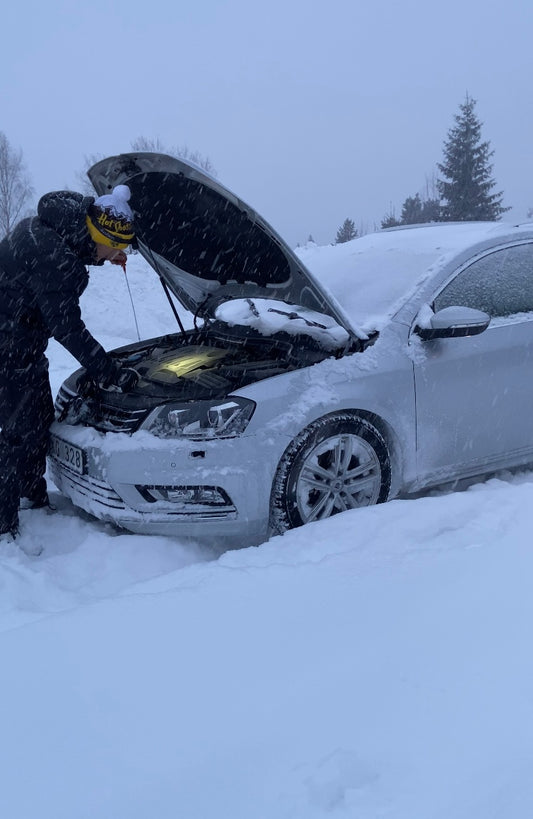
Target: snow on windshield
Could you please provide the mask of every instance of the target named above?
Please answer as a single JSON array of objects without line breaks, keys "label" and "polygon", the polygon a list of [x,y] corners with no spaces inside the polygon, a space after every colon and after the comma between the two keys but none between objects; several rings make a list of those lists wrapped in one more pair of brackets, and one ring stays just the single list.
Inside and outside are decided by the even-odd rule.
[{"label": "snow on windshield", "polygon": [[346,243],[322,247],[310,244],[296,250],[302,261],[336,300],[351,323],[366,330],[380,328],[395,311],[408,293],[428,275],[435,266],[443,264],[446,259],[472,244],[487,238],[497,228],[495,223],[462,223],[385,231],[369,234]]}]

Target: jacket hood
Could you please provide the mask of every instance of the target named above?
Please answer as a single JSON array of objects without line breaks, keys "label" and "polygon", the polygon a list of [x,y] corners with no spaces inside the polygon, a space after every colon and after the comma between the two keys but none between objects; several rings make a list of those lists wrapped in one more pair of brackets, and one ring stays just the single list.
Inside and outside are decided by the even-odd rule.
[{"label": "jacket hood", "polygon": [[127,184],[131,191],[131,204],[134,214],[138,249],[186,308],[198,316],[213,316],[219,303],[236,298],[263,298],[279,300],[330,315],[343,327],[347,325],[340,309],[271,226],[254,210],[196,165],[167,155],[147,152],[121,155],[102,160],[88,171],[89,178],[100,196],[119,184]]},{"label": "jacket hood", "polygon": [[89,206],[94,202],[94,197],[86,197],[79,193],[68,191],[57,191],[45,194],[40,200],[37,207],[37,213],[42,222],[55,231],[78,256],[86,264],[94,264],[94,243],[89,234],[86,224],[86,217]]}]

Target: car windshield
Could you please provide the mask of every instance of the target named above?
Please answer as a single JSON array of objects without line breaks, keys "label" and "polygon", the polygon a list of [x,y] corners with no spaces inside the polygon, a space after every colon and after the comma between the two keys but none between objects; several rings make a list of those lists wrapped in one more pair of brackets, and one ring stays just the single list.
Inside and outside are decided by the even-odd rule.
[{"label": "car windshield", "polygon": [[298,250],[298,255],[310,270],[337,301],[353,326],[367,330],[380,329],[389,317],[393,315],[414,288],[449,258],[470,245],[487,237],[491,229],[491,225],[466,223],[459,225],[443,225],[386,231],[366,235],[353,241],[331,247],[307,246]]}]

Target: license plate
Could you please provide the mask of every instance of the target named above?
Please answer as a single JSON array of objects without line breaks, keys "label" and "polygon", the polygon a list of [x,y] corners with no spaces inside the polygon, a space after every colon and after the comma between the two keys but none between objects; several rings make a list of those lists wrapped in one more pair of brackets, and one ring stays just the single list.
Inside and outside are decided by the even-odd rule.
[{"label": "license plate", "polygon": [[51,436],[50,455],[66,467],[80,475],[84,474],[85,468],[85,452],[80,448],[71,444],[56,436]]}]

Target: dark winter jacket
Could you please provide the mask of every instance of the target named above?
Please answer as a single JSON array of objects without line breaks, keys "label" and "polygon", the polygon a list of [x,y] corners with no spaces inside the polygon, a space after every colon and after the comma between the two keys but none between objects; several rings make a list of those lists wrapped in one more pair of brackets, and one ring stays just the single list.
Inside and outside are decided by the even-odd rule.
[{"label": "dark winter jacket", "polygon": [[60,191],[43,196],[38,205],[38,215],[21,221],[9,236],[0,243],[0,368],[22,367],[42,359],[49,337],[54,337],[85,367],[95,376],[110,376],[114,365],[101,346],[89,332],[82,321],[79,300],[88,283],[87,264],[95,264],[95,246],[89,235],[85,220],[87,210],[93,199],[74,192]]}]

